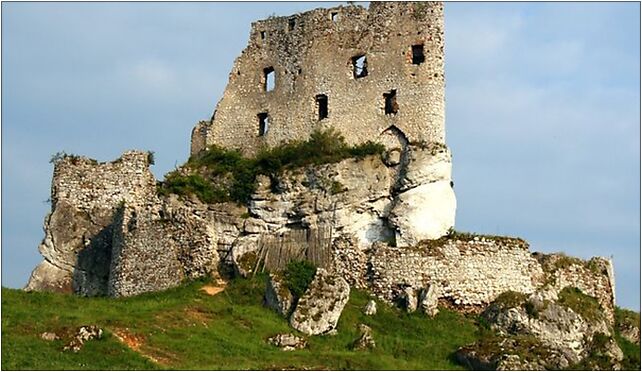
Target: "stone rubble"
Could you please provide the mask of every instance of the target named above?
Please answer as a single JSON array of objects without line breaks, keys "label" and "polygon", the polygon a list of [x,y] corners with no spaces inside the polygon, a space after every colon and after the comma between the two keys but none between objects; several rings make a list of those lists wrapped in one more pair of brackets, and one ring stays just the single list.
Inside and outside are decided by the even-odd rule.
[{"label": "stone rubble", "polygon": [[364,324],[358,324],[358,328],[360,335],[358,339],[354,341],[353,346],[353,350],[358,350],[375,349],[376,345],[375,341],[372,335],[372,329],[368,326]]},{"label": "stone rubble", "polygon": [[269,338],[268,337],[268,342],[284,351],[291,351],[296,350],[303,349],[307,346],[307,342],[304,338],[296,336],[290,333],[285,334],[278,334]]},{"label": "stone rubble", "polygon": [[79,327],[72,339],[64,346],[63,351],[68,351],[69,350],[76,353],[83,347],[86,342],[95,339],[100,339],[103,334],[103,330],[95,325],[91,325],[87,326],[83,326]]}]

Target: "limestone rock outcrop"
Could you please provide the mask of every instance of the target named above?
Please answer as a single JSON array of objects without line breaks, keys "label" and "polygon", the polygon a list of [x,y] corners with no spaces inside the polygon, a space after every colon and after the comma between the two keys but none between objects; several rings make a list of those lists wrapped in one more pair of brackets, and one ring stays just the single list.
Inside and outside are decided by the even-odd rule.
[{"label": "limestone rock outcrop", "polygon": [[293,308],[294,302],[294,297],[283,281],[282,276],[278,273],[271,273],[267,281],[265,296],[265,303],[267,307],[271,308],[281,315],[285,317],[289,316]]},{"label": "limestone rock outcrop", "polygon": [[303,296],[299,299],[295,309],[290,318],[290,325],[299,331],[309,335],[317,335],[325,333],[335,329],[344,307],[348,301],[350,292],[350,287],[344,279],[336,275],[331,274],[323,269],[317,269],[315,276]]},{"label": "limestone rock outcrop", "polygon": [[[494,338],[488,338],[458,350],[457,357],[463,364],[475,368],[502,370],[564,369],[579,365],[590,366],[596,355],[602,355],[601,363],[607,360],[609,369],[619,369],[623,354],[614,339],[607,318],[595,299],[567,286],[556,300],[542,300],[542,294],[536,293],[529,296],[513,292],[504,293],[486,309],[481,315],[497,334]],[[604,364],[599,364],[598,368],[604,368]],[[587,359],[591,354],[593,359]]]}]

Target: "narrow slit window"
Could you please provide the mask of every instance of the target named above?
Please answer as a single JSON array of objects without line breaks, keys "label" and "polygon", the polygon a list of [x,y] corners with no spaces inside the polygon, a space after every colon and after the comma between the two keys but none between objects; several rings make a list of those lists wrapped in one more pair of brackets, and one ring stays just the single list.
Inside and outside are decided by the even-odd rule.
[{"label": "narrow slit window", "polygon": [[257,115],[259,124],[259,136],[265,136],[269,129],[269,117],[268,115],[265,111],[264,113],[260,113]]},{"label": "narrow slit window", "polygon": [[391,91],[387,93],[383,93],[385,104],[384,108],[385,114],[395,115],[398,111],[398,105],[396,99],[396,90],[391,90]]},{"label": "narrow slit window", "polygon": [[332,22],[336,23],[338,19],[338,12],[331,12],[331,18]]},{"label": "narrow slit window", "polygon": [[425,62],[424,47],[423,43],[419,45],[413,45],[412,48],[412,63],[416,65],[418,65]]},{"label": "narrow slit window", "polygon": [[289,31],[293,31],[296,23],[296,20],[294,18],[290,18],[288,21],[288,29]]},{"label": "narrow slit window", "polygon": [[275,72],[273,67],[268,67],[263,70],[264,74],[264,90],[267,92],[274,90],[275,86]]},{"label": "narrow slit window", "polygon": [[322,120],[328,117],[328,98],[325,94],[320,94],[316,96],[316,100],[318,111],[318,120]]},{"label": "narrow slit window", "polygon": [[266,36],[266,32],[264,31],[260,31],[260,34],[261,40],[265,40]]},{"label": "narrow slit window", "polygon": [[353,70],[353,75],[355,79],[364,77],[368,75],[367,66],[367,60],[365,55],[359,55],[352,58]]}]

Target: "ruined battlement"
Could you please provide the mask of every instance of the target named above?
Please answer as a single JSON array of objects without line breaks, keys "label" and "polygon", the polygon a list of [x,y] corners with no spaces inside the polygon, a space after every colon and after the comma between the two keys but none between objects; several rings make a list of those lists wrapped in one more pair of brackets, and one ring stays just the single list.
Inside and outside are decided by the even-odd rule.
[{"label": "ruined battlement", "polygon": [[233,65],[228,84],[211,120],[198,123],[192,133],[191,153],[196,154],[211,145],[240,149],[251,154],[262,146],[274,146],[284,142],[307,139],[313,131],[333,127],[342,133],[350,145],[377,139],[387,130],[394,126],[410,142],[445,142],[443,3],[373,2],[368,9],[358,6],[343,6],[327,9],[318,9],[286,17],[273,17],[253,23],[248,44]]},{"label": "ruined battlement", "polygon": [[93,159],[81,156],[67,155],[54,160],[54,169],[51,195],[52,205],[54,209],[57,203],[64,201],[73,203],[80,210],[89,211],[95,208],[104,209],[110,209],[122,202],[139,203],[155,194],[156,180],[149,169],[150,161],[150,153],[142,151],[126,151],[121,157],[111,162],[100,163]]}]

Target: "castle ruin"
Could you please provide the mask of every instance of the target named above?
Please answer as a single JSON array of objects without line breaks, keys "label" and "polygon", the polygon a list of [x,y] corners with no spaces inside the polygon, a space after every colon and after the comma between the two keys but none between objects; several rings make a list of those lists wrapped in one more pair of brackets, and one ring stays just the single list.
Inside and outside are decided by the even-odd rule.
[{"label": "castle ruin", "polygon": [[[68,156],[55,162],[52,186],[52,210],[45,220],[45,237],[39,248],[44,258],[31,275],[27,289],[72,292],[82,295],[128,296],[175,287],[183,280],[218,274],[222,267],[232,267],[237,275],[248,275],[260,265],[278,269],[290,258],[305,258],[344,278],[352,287],[366,289],[385,301],[394,302],[404,293],[431,286],[442,304],[459,309],[479,309],[507,290],[530,294],[544,289],[553,296],[571,282],[600,301],[612,321],[615,297],[612,263],[609,259],[595,258],[589,262],[569,261],[560,256],[530,253],[527,242],[517,238],[452,235],[456,206],[451,173],[451,154],[445,143],[444,106],[443,3],[388,3],[372,2],[368,9],[353,5],[319,9],[287,17],[270,18],[253,23],[248,46],[234,64],[227,87],[211,120],[198,123],[192,133],[191,154],[196,155],[215,145],[252,155],[262,148],[307,138],[316,130],[335,128],[353,145],[372,140],[386,145],[385,154],[286,171],[275,180],[259,175],[258,186],[246,206],[233,203],[206,204],[188,195],[158,195],[147,153],[132,150],[111,163],[100,163],[84,157]],[[278,194],[270,187],[273,182],[279,184]]]},{"label": "castle ruin", "polygon": [[272,17],[252,24],[248,45],[234,63],[223,97],[218,104],[211,120],[199,122],[192,132],[191,154],[195,154],[212,145],[239,149],[251,154],[262,146],[272,146],[294,140],[305,140],[315,130],[333,127],[341,132],[350,145],[372,140],[397,146],[404,142],[430,142],[445,143],[444,110],[444,68],[443,3],[373,2],[368,9],[357,6],[343,6],[327,9],[317,9],[287,17]]}]

